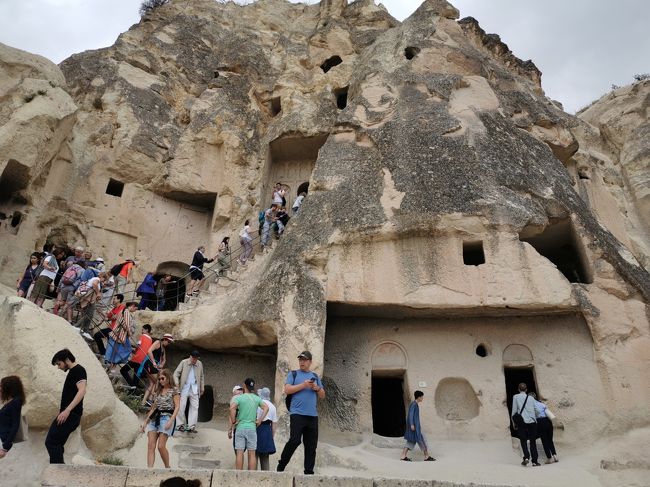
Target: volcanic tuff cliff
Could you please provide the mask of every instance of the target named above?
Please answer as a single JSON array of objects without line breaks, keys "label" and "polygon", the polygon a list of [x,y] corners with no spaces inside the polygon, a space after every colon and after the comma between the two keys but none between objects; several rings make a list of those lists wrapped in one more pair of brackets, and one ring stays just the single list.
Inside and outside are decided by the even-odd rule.
[{"label": "volcanic tuff cliff", "polygon": [[[194,247],[207,241],[213,249],[224,235],[236,235],[242,223],[267,205],[273,181],[290,181],[292,201],[299,183],[310,181],[308,201],[262,267],[229,293],[191,311],[151,315],[156,327],[173,329],[180,339],[210,349],[277,345],[277,385],[298,351],[309,346],[322,368],[326,325],[330,315],[387,313],[393,316],[513,316],[544,313],[575,313],[585,319],[595,346],[594,360],[603,371],[606,422],[590,431],[614,431],[648,422],[647,364],[649,275],[640,263],[648,264],[647,100],[648,82],[637,84],[611,102],[599,102],[576,118],[567,114],[541,90],[541,74],[531,61],[521,62],[497,36],[486,34],[472,18],[457,21],[458,11],[444,0],[428,0],[401,24],[373,1],[325,1],[313,6],[265,0],[244,7],[207,0],[182,0],[155,9],[108,48],[74,55],[61,64],[65,85],[54,67],[36,69],[5,89],[15,104],[1,108],[11,116],[0,137],[6,161],[21,176],[6,211],[20,211],[24,220],[3,251],[2,269],[17,273],[26,254],[46,239],[89,244],[108,260],[136,256],[150,268],[188,259]],[[41,123],[56,102],[68,108],[51,116],[52,134],[31,157],[22,157],[25,145],[6,143],[14,118],[37,102],[41,112],[29,124]],[[331,418],[354,418],[353,408],[343,392],[328,403]],[[478,244],[484,254],[485,265],[463,265],[463,245],[471,250]],[[121,199],[103,194],[110,178],[122,186]],[[633,116],[616,104],[638,95]],[[30,89],[38,94],[28,104],[23,94]],[[566,259],[552,257],[568,249],[573,253]],[[45,96],[29,85],[44,86]]]}]

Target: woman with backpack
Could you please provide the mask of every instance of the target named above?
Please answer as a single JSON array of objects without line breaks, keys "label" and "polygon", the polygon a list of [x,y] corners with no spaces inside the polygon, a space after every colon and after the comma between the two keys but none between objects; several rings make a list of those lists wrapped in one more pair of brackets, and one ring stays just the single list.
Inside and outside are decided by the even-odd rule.
[{"label": "woman with backpack", "polygon": [[17,280],[17,296],[20,297],[26,298],[30,287],[34,283],[40,272],[40,264],[41,260],[40,253],[36,252],[33,252],[30,257],[30,261],[24,271],[22,278]]}]

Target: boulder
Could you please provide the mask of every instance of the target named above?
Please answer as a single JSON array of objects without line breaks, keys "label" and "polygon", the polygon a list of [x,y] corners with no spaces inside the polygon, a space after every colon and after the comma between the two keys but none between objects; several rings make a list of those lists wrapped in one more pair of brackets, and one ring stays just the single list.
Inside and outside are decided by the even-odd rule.
[{"label": "boulder", "polygon": [[130,445],[140,431],[138,417],[116,397],[105,371],[79,333],[63,319],[46,312],[21,298],[1,296],[0,301],[0,368],[4,375],[17,375],[22,379],[27,395],[27,402],[24,409],[30,428],[47,429],[58,413],[65,374],[51,364],[52,357],[60,349],[67,348],[74,354],[78,363],[85,367],[88,377],[88,382],[81,427],[82,437],[93,453],[97,455]]}]

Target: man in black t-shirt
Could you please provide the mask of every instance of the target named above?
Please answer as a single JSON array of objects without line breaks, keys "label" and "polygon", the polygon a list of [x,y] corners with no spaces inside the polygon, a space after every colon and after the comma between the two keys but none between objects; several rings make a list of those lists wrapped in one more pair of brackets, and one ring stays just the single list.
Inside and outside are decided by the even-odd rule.
[{"label": "man in black t-shirt", "polygon": [[76,364],[74,355],[66,348],[57,352],[52,359],[52,364],[67,373],[61,397],[60,412],[50,426],[45,442],[50,458],[50,464],[64,464],[64,446],[70,434],[79,426],[83,410],[83,400],[86,390],[87,376],[86,371],[81,365]]}]

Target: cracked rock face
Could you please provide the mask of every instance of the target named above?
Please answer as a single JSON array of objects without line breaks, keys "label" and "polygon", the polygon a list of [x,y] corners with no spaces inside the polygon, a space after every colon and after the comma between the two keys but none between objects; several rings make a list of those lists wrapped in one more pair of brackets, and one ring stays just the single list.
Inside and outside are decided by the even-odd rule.
[{"label": "cracked rock face", "polygon": [[[642,265],[647,262],[646,167],[641,137],[648,118],[643,84],[622,95],[640,105],[634,115],[623,115],[619,105],[598,103],[576,118],[563,112],[541,89],[541,74],[532,62],[518,60],[497,36],[485,33],[474,19],[457,20],[459,12],[444,0],[427,1],[401,24],[370,0],[328,2],[310,6],[269,0],[242,7],[205,0],[175,1],[155,10],[108,48],[74,55],[60,66],[77,109],[76,119],[41,178],[59,181],[46,187],[38,204],[32,204],[15,241],[42,243],[46,237],[81,241],[98,249],[107,260],[136,256],[151,270],[162,262],[187,261],[194,247],[207,242],[211,254],[224,235],[236,236],[243,221],[268,205],[273,182],[287,182],[292,203],[299,183],[310,182],[307,200],[271,253],[223,294],[191,311],[147,316],[158,329],[174,331],[180,340],[212,350],[277,346],[277,391],[298,352],[308,347],[336,394],[327,407],[331,418],[349,417],[346,430],[367,431],[369,411],[358,411],[356,397],[367,395],[368,386],[328,375],[325,353],[330,318],[349,315],[420,318],[577,314],[587,325],[595,352],[592,359],[604,377],[602,404],[592,417],[605,418],[616,432],[642,423],[647,415],[647,368],[632,370],[628,363],[647,363],[649,275]],[[585,189],[581,173],[599,167],[601,187]],[[17,245],[2,258],[4,269],[19,270]],[[125,185],[121,198],[104,194],[109,177]],[[499,405],[503,391],[494,387],[487,400]],[[18,193],[35,194],[38,177]],[[610,135],[611,120],[619,121],[620,131]],[[349,343],[371,344],[356,335]],[[566,421],[583,421],[578,412]],[[481,434],[470,427],[462,434]],[[590,435],[602,431],[591,424]]]}]

